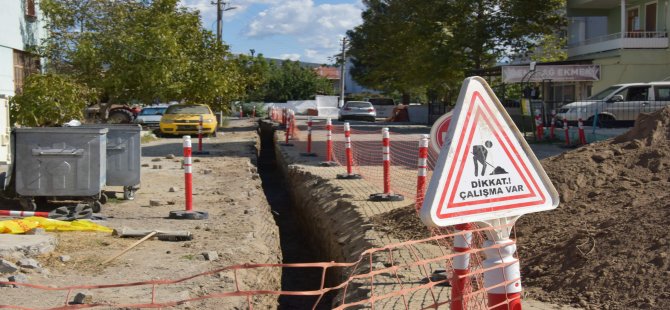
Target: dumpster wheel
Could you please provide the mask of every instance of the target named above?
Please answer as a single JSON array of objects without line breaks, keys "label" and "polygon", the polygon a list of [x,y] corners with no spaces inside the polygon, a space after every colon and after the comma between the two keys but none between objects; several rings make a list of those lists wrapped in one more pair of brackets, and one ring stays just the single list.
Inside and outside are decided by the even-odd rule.
[{"label": "dumpster wheel", "polygon": [[135,193],[136,191],[135,187],[131,186],[124,186],[124,189],[123,194],[124,200],[134,200],[135,198]]},{"label": "dumpster wheel", "polygon": [[35,201],[32,197],[24,197],[19,200],[20,205],[24,211],[34,211],[37,209],[37,205]]}]

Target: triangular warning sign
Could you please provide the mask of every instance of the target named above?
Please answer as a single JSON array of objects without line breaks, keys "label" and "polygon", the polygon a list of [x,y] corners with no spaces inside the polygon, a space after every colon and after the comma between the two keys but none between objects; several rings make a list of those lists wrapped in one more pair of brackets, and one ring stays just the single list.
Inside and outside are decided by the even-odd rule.
[{"label": "triangular warning sign", "polygon": [[471,222],[479,222],[557,208],[558,202],[558,194],[539,162],[507,113],[486,82],[481,77],[471,77],[464,81],[449,127],[444,145],[441,151],[424,200],[420,214],[424,223],[430,226],[445,226]]}]

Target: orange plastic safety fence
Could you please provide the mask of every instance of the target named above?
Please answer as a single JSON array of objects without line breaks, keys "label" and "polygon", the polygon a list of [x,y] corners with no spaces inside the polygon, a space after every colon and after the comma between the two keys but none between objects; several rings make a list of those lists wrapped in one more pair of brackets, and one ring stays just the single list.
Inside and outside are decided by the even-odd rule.
[{"label": "orange plastic safety fence", "polygon": [[[390,188],[393,193],[400,194],[411,200],[417,199],[416,195],[417,189],[417,165],[419,149],[419,142],[424,134],[394,132],[394,128],[390,128]],[[352,128],[351,133],[354,172],[361,175],[365,180],[373,186],[376,191],[369,194],[382,193],[384,182],[382,148],[382,135],[381,130],[374,129],[368,130]],[[335,125],[332,130],[333,148],[332,152],[333,160],[341,165],[346,166],[346,160],[343,125]],[[325,160],[326,149],[325,144],[325,127],[322,123],[312,127],[312,151]],[[301,124],[296,127],[294,141],[306,142],[308,133],[306,125]],[[430,179],[438,154],[429,147],[428,158],[428,179]],[[307,148],[301,143],[298,147]]]},{"label": "orange plastic safety fence", "polygon": [[[520,279],[505,279],[504,282],[485,288],[481,276],[486,272],[498,272],[515,262],[502,263],[489,268],[483,268],[481,262],[484,250],[500,249],[502,245],[493,245],[487,248],[482,247],[483,236],[489,229],[508,229],[508,225],[490,228],[470,230],[475,235],[469,251],[459,253],[450,251],[454,238],[465,233],[443,229],[439,232],[435,230],[433,236],[419,240],[413,240],[369,249],[363,252],[355,262],[345,263],[332,262],[289,264],[241,264],[209,271],[178,279],[141,281],[137,282],[97,285],[48,286],[35,284],[0,281],[0,285],[15,285],[25,290],[36,290],[43,302],[52,291],[63,295],[62,303],[41,309],[75,309],[101,307],[130,308],[160,308],[174,306],[190,302],[201,302],[210,299],[244,298],[247,309],[252,309],[260,296],[299,296],[315,298],[313,309],[323,305],[325,294],[334,294],[333,309],[354,309],[367,308],[390,309],[432,309],[445,308],[452,302],[449,276],[453,274],[452,261],[457,256],[467,255],[471,259],[469,272],[456,278],[469,280],[470,284],[466,287],[460,302],[462,309],[492,309],[498,305],[489,305],[487,294],[491,289],[516,282]],[[257,287],[240,280],[245,277],[257,277],[261,270],[277,269],[278,274],[281,268],[317,268],[321,270],[320,287],[306,291],[286,291],[262,286],[265,281],[252,281]],[[73,291],[84,290],[96,291],[96,295],[115,294],[122,288],[136,291],[134,298],[145,302],[122,300],[118,302],[99,302],[87,304],[69,304]],[[170,299],[175,294],[169,290],[170,285],[180,284],[185,285],[197,280],[220,281],[220,291],[203,293],[191,298]],[[326,285],[326,275],[334,273],[343,274],[342,280],[330,286]],[[0,308],[33,309],[30,305],[0,304]],[[220,279],[220,273],[231,273],[232,283]],[[500,305],[513,301],[509,299]]]}]

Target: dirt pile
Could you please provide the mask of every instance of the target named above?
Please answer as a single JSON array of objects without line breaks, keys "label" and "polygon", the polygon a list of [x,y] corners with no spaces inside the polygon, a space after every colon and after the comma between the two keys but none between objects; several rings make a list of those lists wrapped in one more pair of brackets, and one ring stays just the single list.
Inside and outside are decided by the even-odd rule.
[{"label": "dirt pile", "polygon": [[[521,218],[516,226],[523,280],[529,296],[543,301],[572,304],[589,309],[670,309],[670,204],[668,200],[670,181],[670,107],[651,114],[641,114],[634,128],[619,137],[590,145],[541,161],[561,196],[561,204],[557,210],[526,215]],[[426,236],[426,229],[419,221],[413,209],[409,208],[375,218],[376,224],[388,232],[406,238]]]},{"label": "dirt pile", "polygon": [[670,180],[670,107],[653,113],[640,115],[634,128],[619,137],[594,144],[544,160],[543,165],[561,195],[561,204],[557,210],[527,215],[518,222],[517,228],[523,272],[527,286],[540,287],[545,292],[534,292],[537,299],[578,304],[584,307],[610,309],[670,309],[670,284],[667,280],[670,275],[670,229],[670,203],[668,199]]}]

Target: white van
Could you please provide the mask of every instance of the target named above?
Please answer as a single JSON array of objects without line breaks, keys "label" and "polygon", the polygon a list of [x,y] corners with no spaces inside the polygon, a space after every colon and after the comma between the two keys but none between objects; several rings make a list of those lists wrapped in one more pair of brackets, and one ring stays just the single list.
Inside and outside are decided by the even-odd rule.
[{"label": "white van", "polygon": [[574,123],[581,117],[587,126],[592,124],[597,115],[598,125],[606,125],[611,124],[617,121],[626,122],[634,121],[641,112],[652,112],[661,109],[670,103],[670,82],[664,81],[662,82],[638,83],[621,84],[613,85],[598,93],[584,100],[574,102],[564,105],[557,110],[557,118],[559,122],[566,118],[569,123]]}]

